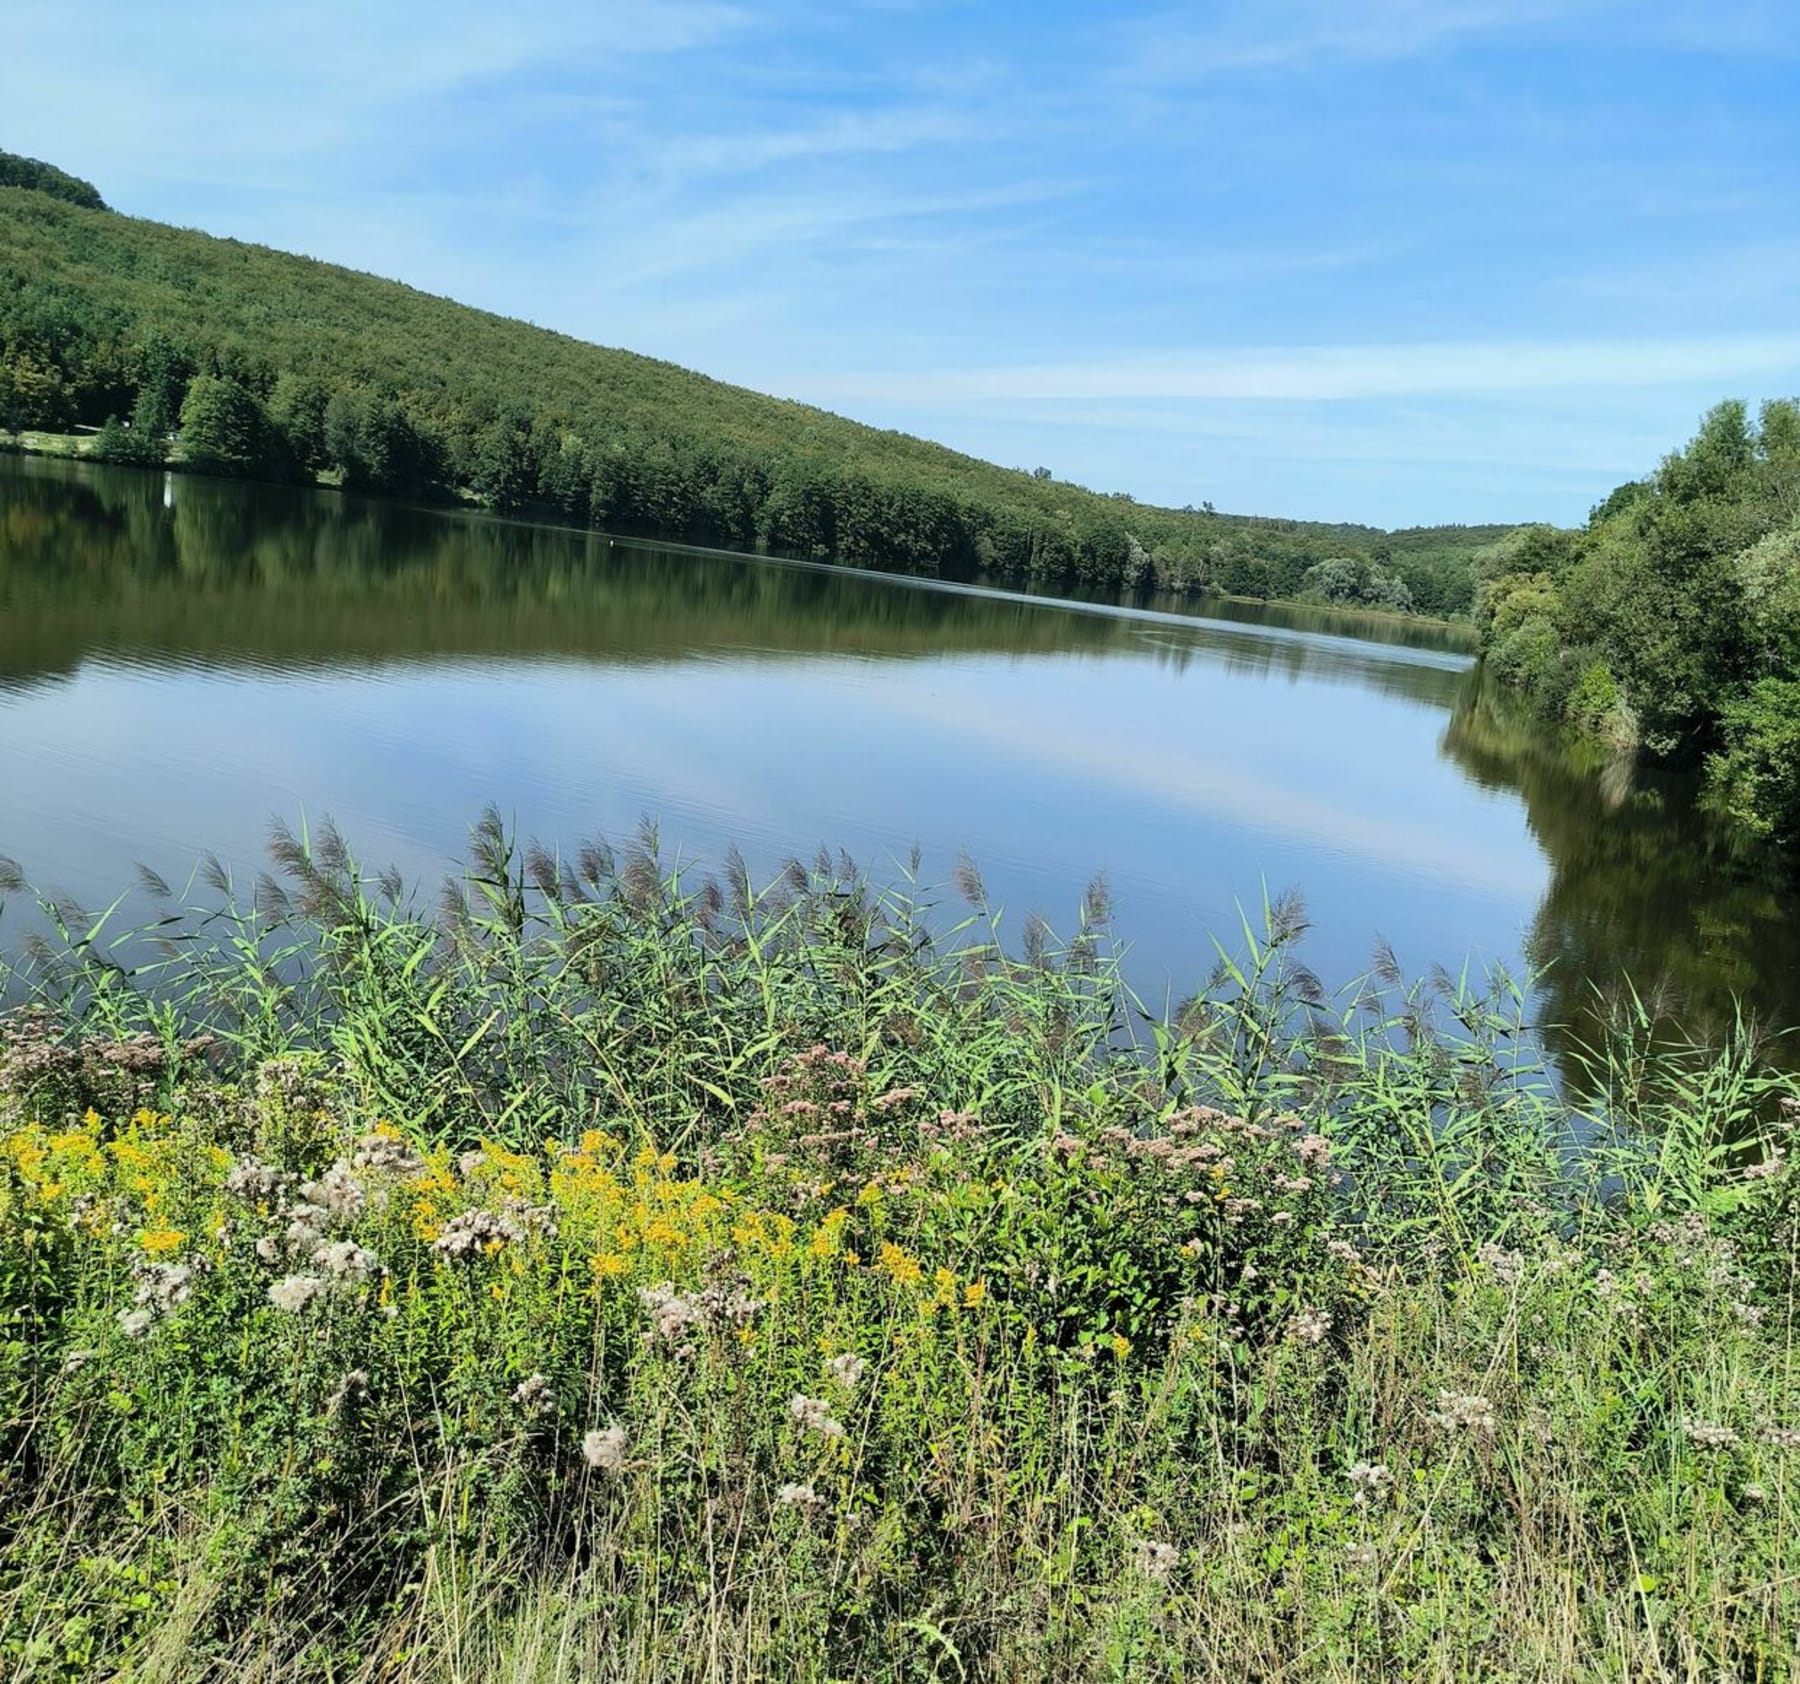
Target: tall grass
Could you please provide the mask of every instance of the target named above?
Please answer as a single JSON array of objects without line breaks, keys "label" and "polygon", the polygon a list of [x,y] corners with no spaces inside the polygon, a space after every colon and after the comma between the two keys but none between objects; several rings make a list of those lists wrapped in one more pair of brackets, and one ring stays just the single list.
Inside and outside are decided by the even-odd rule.
[{"label": "tall grass", "polygon": [[1298,903],[1266,905],[1179,1010],[1149,1013],[1125,986],[1098,883],[1068,941],[1028,922],[1011,948],[971,866],[950,903],[825,856],[758,886],[735,857],[716,879],[664,865],[653,834],[561,858],[515,843],[491,813],[438,906],[361,872],[337,835],[278,834],[275,873],[242,895],[217,867],[145,928],[29,895],[0,1044],[0,1663],[20,1679],[1789,1678],[1800,1641],[1800,1378],[1795,1371],[1798,1094],[1745,1031],[1712,1049],[1658,1041],[1649,1010],[1621,1014],[1577,1083],[1555,1083],[1538,1061],[1524,986],[1506,978],[1403,980],[1390,957],[1335,995],[1304,968]]}]

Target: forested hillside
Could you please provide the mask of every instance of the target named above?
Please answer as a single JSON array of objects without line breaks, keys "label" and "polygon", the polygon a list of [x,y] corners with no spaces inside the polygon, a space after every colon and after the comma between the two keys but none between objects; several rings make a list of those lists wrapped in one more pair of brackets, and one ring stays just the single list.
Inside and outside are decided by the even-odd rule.
[{"label": "forested hillside", "polygon": [[914,438],[723,384],[667,363],[589,344],[331,265],[110,213],[94,189],[46,165],[1,154],[0,255],[0,425],[12,433],[102,428],[86,449],[99,457],[266,478],[325,478],[355,488],[406,495],[451,491],[500,510],[540,509],[586,525],[940,576],[1309,599],[1450,616],[1470,610],[1480,553],[1508,529],[1451,527],[1400,532],[1152,507],[1031,472],[1003,469]]},{"label": "forested hillside", "polygon": [[1754,423],[1740,401],[1717,405],[1688,447],[1669,456],[1648,480],[1622,485],[1594,510],[1585,530],[1522,529],[1496,548],[1494,577],[1483,587],[1480,620],[1484,651],[1496,676],[1527,693],[1540,711],[1660,758],[1703,765],[1712,802],[1765,835],[1800,841],[1800,402],[1765,403]]}]

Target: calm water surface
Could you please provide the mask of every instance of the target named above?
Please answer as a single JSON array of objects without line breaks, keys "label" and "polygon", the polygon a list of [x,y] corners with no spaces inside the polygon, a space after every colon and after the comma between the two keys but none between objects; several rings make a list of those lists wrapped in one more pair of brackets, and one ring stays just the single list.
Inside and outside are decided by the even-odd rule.
[{"label": "calm water surface", "polygon": [[919,844],[926,878],[943,881],[966,850],[1015,929],[1034,909],[1067,930],[1088,877],[1106,872],[1140,989],[1186,992],[1212,969],[1213,947],[1268,890],[1301,889],[1313,921],[1306,956],[1334,984],[1363,972],[1379,935],[1408,967],[1550,964],[1543,1011],[1569,1022],[1622,973],[1673,989],[1696,1028],[1716,1024],[1736,997],[1779,1022],[1800,1022],[1800,922],[1790,881],[1694,814],[1686,792],[1584,767],[1497,709],[1449,635],[1389,625],[1407,644],[1350,636],[1325,616],[1232,606],[1217,617],[1080,607],[768,561],[728,558],[337,496],[0,457],[0,845],[35,882],[103,903],[128,885],[139,861],[178,883],[210,849],[249,882],[274,818],[335,818],[365,861],[432,881],[456,864],[468,823],[492,799],[527,833],[560,845],[656,820],[667,852],[714,864],[731,841],[762,871],[829,843],[885,877]]}]

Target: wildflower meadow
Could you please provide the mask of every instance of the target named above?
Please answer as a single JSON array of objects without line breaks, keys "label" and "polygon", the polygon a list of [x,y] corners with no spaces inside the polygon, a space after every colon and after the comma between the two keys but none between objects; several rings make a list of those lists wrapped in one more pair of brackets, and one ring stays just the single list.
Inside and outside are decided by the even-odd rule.
[{"label": "wildflower meadow", "polygon": [[735,859],[717,882],[663,868],[650,839],[565,860],[516,847],[490,815],[440,908],[363,877],[336,836],[278,838],[280,873],[243,896],[228,879],[128,930],[10,884],[18,939],[0,1059],[0,1673],[14,1680],[642,1680],[1793,1679],[1800,1671],[1800,1376],[1796,1362],[1799,1091],[1748,1028],[1716,1048],[1675,1042],[1629,1000],[1587,1065],[1554,1081],[1534,1057],[1521,986],[1405,985],[1383,955],[1369,981],[1328,996],[1299,962],[1300,909],[1277,902],[1178,1009],[1147,1013],[1122,983],[1098,886],[1069,942],[1029,925],[1013,950],[969,871],[962,912],[824,857],[756,889]]}]

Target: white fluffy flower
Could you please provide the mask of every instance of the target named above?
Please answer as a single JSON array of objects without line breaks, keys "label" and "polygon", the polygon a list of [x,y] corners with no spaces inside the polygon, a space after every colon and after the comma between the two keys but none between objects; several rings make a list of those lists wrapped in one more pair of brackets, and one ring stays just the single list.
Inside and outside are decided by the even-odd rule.
[{"label": "white fluffy flower", "polygon": [[1735,1450],[1741,1441],[1735,1430],[1728,1426],[1689,1418],[1684,1424],[1684,1430],[1691,1441],[1700,1449],[1711,1451],[1722,1451]]},{"label": "white fluffy flower", "polygon": [[1349,1470],[1347,1476],[1353,1492],[1353,1500],[1358,1507],[1366,1507],[1381,1500],[1393,1488],[1394,1476],[1385,1464],[1363,1461],[1356,1462]]},{"label": "white fluffy flower", "polygon": [[535,1372],[522,1381],[511,1394],[513,1403],[528,1415],[539,1416],[552,1413],[556,1407],[549,1379],[541,1372]]},{"label": "white fluffy flower", "polygon": [[790,1400],[789,1417],[804,1430],[814,1432],[826,1438],[842,1437],[844,1430],[842,1424],[832,1417],[825,1401],[796,1393]]},{"label": "white fluffy flower", "polygon": [[316,1180],[304,1183],[299,1190],[302,1201],[326,1213],[331,1221],[351,1221],[361,1214],[367,1203],[367,1196],[347,1161],[336,1161]]},{"label": "white fluffy flower", "polygon": [[830,1379],[848,1391],[854,1392],[865,1375],[867,1364],[863,1358],[853,1352],[846,1352],[830,1358],[824,1366]]},{"label": "white fluffy flower", "polygon": [[424,1161],[413,1147],[403,1140],[379,1131],[360,1138],[351,1160],[351,1167],[404,1179],[420,1174],[426,1166]]},{"label": "white fluffy flower", "polygon": [[461,1212],[446,1222],[433,1243],[433,1250],[451,1259],[468,1259],[511,1243],[517,1243],[525,1237],[523,1231],[510,1218],[479,1208]]},{"label": "white fluffy flower", "polygon": [[1135,1562],[1139,1572],[1151,1578],[1160,1580],[1167,1579],[1179,1564],[1180,1552],[1173,1544],[1159,1540],[1142,1540],[1136,1545]]},{"label": "white fluffy flower", "polygon": [[379,1271],[379,1262],[375,1255],[352,1241],[340,1240],[323,1245],[315,1255],[314,1261],[327,1275],[340,1280],[365,1279]]},{"label": "white fluffy flower", "polygon": [[1332,1318],[1327,1314],[1315,1309],[1308,1308],[1300,1311],[1292,1318],[1291,1331],[1294,1338],[1304,1344],[1316,1346],[1322,1343],[1332,1328]]},{"label": "white fluffy flower", "polygon": [[592,1429],[585,1434],[582,1443],[582,1455],[589,1466],[616,1477],[624,1472],[629,1449],[629,1435],[622,1426]]},{"label": "white fluffy flower", "polygon": [[1490,1438],[1496,1430],[1497,1421],[1493,1403],[1485,1395],[1441,1390],[1438,1396],[1439,1408],[1428,1417],[1441,1431]]},{"label": "white fluffy flower", "polygon": [[352,1369],[345,1374],[327,1402],[327,1412],[335,1415],[355,1407],[367,1401],[369,1394],[369,1376],[364,1369]]},{"label": "white fluffy flower", "polygon": [[268,1298],[275,1307],[286,1313],[297,1315],[304,1312],[324,1290],[324,1283],[319,1277],[295,1274],[286,1277],[268,1287]]}]

